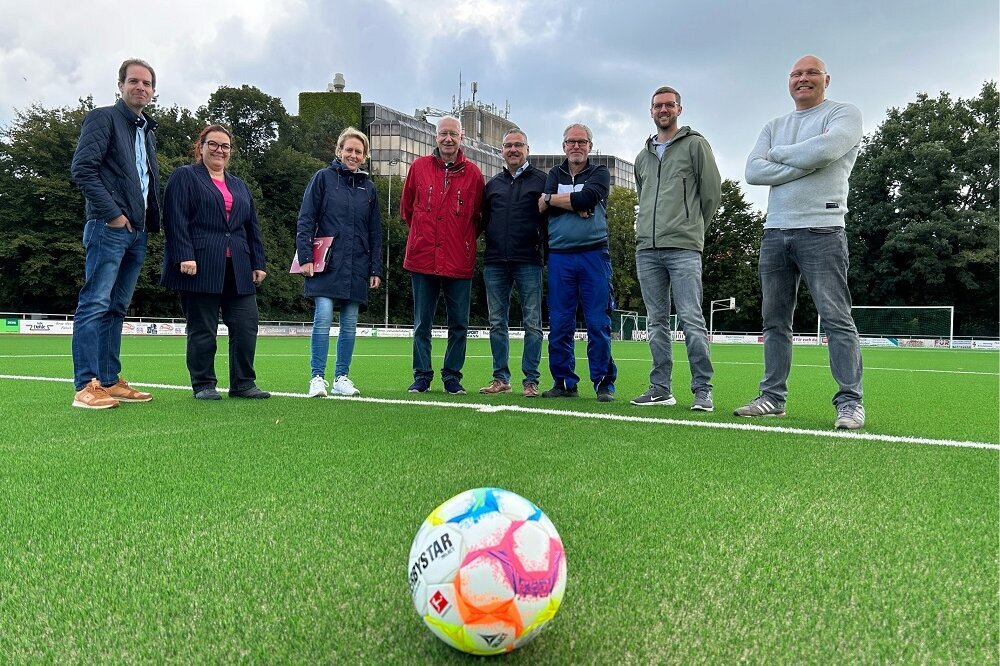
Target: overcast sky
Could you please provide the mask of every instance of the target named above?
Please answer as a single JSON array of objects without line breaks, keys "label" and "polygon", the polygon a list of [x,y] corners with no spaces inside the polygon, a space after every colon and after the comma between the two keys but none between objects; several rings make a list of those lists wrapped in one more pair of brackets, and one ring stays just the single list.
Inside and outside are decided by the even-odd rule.
[{"label": "overcast sky", "polygon": [[[917,91],[975,97],[985,80],[997,80],[1000,18],[997,0],[845,0],[820,3],[779,0],[674,3],[667,0],[618,1],[482,0],[265,0],[177,0],[126,5],[119,0],[4,1],[0,10],[0,124],[8,125],[15,111],[37,101],[46,107],[71,105],[90,93],[100,106],[114,101],[117,66],[132,55],[148,60],[157,70],[159,103],[198,109],[219,86],[250,84],[281,98],[290,113],[296,114],[298,92],[324,90],[336,71],[345,73],[348,90],[410,114],[418,107],[450,108],[464,78],[463,98],[470,97],[469,82],[478,81],[478,99],[501,107],[510,102],[510,118],[528,132],[532,153],[558,153],[563,126],[581,120],[594,129],[596,149],[632,160],[653,128],[649,113],[650,92],[660,85],[672,85],[682,93],[682,122],[703,133],[713,146],[723,176],[742,181],[745,158],[765,122],[792,109],[786,77],[797,57],[812,52],[825,60],[832,79],[828,97],[860,106],[868,133],[882,123],[887,108],[913,102]],[[766,188],[744,186],[749,199],[762,209],[766,206]]]}]

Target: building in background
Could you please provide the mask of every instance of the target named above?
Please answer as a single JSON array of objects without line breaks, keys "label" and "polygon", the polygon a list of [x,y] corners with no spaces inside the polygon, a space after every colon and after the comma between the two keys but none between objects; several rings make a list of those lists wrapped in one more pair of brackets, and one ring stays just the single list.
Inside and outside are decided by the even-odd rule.
[{"label": "building in background", "polygon": [[[410,165],[417,159],[432,152],[436,146],[436,124],[430,120],[451,114],[460,119],[466,135],[462,146],[467,158],[473,161],[488,180],[501,171],[504,165],[500,149],[504,133],[519,126],[509,118],[509,106],[502,111],[494,106],[476,101],[477,83],[472,81],[472,101],[453,100],[453,109],[449,111],[426,107],[410,115],[377,102],[363,101],[360,93],[345,91],[346,83],[342,74],[338,73],[326,92],[303,92],[299,94],[299,116],[308,119],[326,113],[336,114],[368,135],[370,140],[370,169],[373,174],[406,177]],[[635,189],[633,163],[611,155],[590,154],[591,161],[608,167],[611,174],[611,185]],[[532,154],[529,159],[532,165],[546,172],[563,161],[566,156]]]}]

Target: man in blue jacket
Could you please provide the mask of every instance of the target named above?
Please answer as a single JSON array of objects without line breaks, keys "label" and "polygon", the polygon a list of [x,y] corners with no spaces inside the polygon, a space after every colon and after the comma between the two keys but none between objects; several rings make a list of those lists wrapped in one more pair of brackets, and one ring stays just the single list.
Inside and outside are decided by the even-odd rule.
[{"label": "man in blue jacket", "polygon": [[483,198],[482,217],[486,240],[484,276],[489,311],[491,348],[493,359],[493,377],[490,384],[480,389],[481,395],[511,392],[509,361],[509,314],[512,289],[516,285],[522,313],[524,332],[524,346],[522,355],[523,395],[530,398],[538,397],[539,369],[543,336],[541,310],[545,217],[538,209],[538,200],[544,191],[546,174],[528,163],[529,149],[526,134],[517,128],[505,133],[501,147],[506,167],[486,184]]},{"label": "man in blue jacket", "polygon": [[159,231],[160,195],[154,130],[156,123],[142,111],[153,99],[156,82],[154,69],[143,60],[129,59],[121,64],[118,75],[118,87],[121,97],[115,105],[95,109],[85,117],[71,167],[72,176],[85,198],[86,223],[83,235],[85,254],[85,283],[81,290],[75,315],[72,343],[75,390],[73,407],[101,409],[116,407],[119,402],[149,402],[153,395],[133,389],[121,376],[120,348],[123,322],[146,254],[148,233]]},{"label": "man in blue jacket", "polygon": [[542,393],[543,398],[577,397],[579,377],[575,373],[574,344],[577,306],[582,304],[588,337],[587,352],[591,380],[600,402],[612,402],[614,397],[617,370],[611,354],[611,313],[613,304],[606,204],[610,183],[610,173],[604,165],[591,165],[588,157],[592,147],[592,132],[586,125],[570,124],[564,132],[563,150],[568,159],[548,172],[545,192],[538,200],[539,212],[548,212],[548,239],[549,365],[554,381],[553,388]]}]

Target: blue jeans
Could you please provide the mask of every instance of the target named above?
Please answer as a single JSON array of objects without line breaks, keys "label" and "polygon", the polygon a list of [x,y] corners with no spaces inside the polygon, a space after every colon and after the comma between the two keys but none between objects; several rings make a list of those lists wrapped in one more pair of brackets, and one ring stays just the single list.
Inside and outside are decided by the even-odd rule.
[{"label": "blue jeans", "polygon": [[702,255],[698,251],[681,249],[644,249],[636,252],[636,265],[642,296],[647,309],[649,342],[653,361],[650,376],[650,385],[662,391],[671,393],[672,355],[672,343],[669,322],[671,303],[671,293],[684,334],[691,374],[691,392],[712,388],[713,369],[710,358],[709,343],[703,312],[702,267]]},{"label": "blue jeans", "polygon": [[461,371],[465,361],[471,296],[471,279],[453,278],[425,274],[411,273],[414,308],[413,377],[432,379],[434,374],[431,364],[432,325],[439,297],[443,293],[445,301],[448,329],[447,344],[441,376],[443,380],[454,379],[461,380],[463,375]]},{"label": "blue jeans", "polygon": [[109,227],[101,220],[88,220],[84,228],[83,243],[85,250],[85,283],[80,292],[74,319],[72,342],[75,388],[80,390],[95,377],[106,387],[118,382],[121,369],[120,352],[123,322],[137,282],[147,249],[147,233],[143,230]]},{"label": "blue jeans", "polygon": [[851,314],[852,303],[847,280],[849,261],[845,229],[840,226],[799,229],[765,229],[760,252],[759,270],[763,299],[762,307],[765,369],[760,385],[760,393],[783,403],[788,394],[787,381],[791,366],[793,317],[800,278],[804,278],[827,333],[831,372],[839,388],[832,401],[836,405],[862,401],[862,360],[858,333]]},{"label": "blue jeans", "polygon": [[333,307],[338,306],[340,319],[340,330],[337,338],[335,368],[335,378],[348,375],[354,349],[359,308],[359,303],[339,299],[335,300],[327,297],[317,296],[315,300],[315,307],[311,341],[311,376],[325,376],[330,342],[329,335],[332,323]]},{"label": "blue jeans", "polygon": [[510,383],[511,375],[509,367],[509,314],[512,289],[516,284],[521,308],[525,334],[521,368],[524,375],[523,384],[538,384],[540,376],[539,369],[543,336],[541,311],[542,291],[542,266],[528,263],[493,263],[485,265],[484,274],[489,313],[491,350],[493,359],[493,377],[506,383]]},{"label": "blue jeans", "polygon": [[575,374],[575,361],[574,338],[578,305],[582,305],[588,337],[587,352],[591,380],[596,390],[601,384],[614,391],[617,369],[611,354],[611,313],[614,308],[612,293],[610,256],[607,248],[575,253],[550,253],[548,273],[549,337],[549,368],[556,384],[563,383],[567,389],[576,388],[580,378]]}]

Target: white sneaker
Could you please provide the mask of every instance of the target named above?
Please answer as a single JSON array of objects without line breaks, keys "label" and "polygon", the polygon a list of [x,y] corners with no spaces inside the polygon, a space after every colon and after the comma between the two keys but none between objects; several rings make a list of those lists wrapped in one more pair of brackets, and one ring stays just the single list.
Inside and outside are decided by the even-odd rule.
[{"label": "white sneaker", "polygon": [[310,381],[308,393],[308,397],[327,397],[327,389],[330,385],[323,377],[318,375],[313,377]]},{"label": "white sneaker", "polygon": [[356,388],[351,380],[345,375],[336,378],[336,379],[330,390],[332,394],[347,396],[355,396],[360,395],[360,391]]}]

